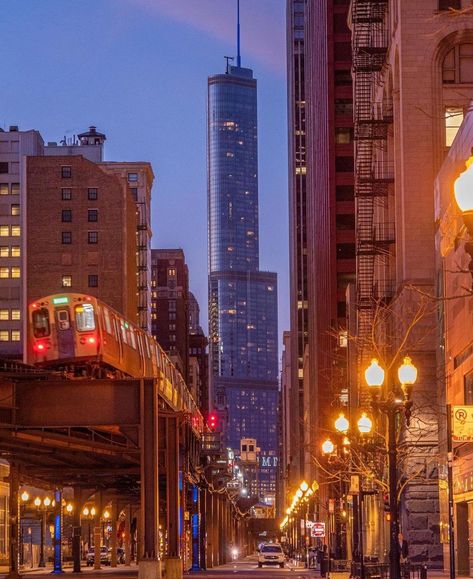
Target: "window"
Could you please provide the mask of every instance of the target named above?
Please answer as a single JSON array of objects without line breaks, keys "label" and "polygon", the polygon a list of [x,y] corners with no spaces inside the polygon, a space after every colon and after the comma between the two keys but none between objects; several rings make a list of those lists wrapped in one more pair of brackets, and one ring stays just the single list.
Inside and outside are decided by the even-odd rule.
[{"label": "window", "polygon": [[130,188],[130,189],[132,196],[133,200],[136,202],[138,199],[138,189],[136,188]]},{"label": "window", "polygon": [[11,269],[11,277],[14,278],[20,278],[21,276],[21,271],[19,266],[13,266]]},{"label": "window", "polygon": [[63,231],[62,234],[62,244],[71,244],[72,242],[72,232],[68,231]]},{"label": "window", "polygon": [[88,287],[98,287],[98,275],[89,275],[88,278]]},{"label": "window", "polygon": [[19,321],[21,318],[20,310],[18,309],[12,309],[11,312],[11,319],[15,321]]},{"label": "window", "polygon": [[12,217],[13,216],[19,216],[20,214],[20,205],[18,204],[12,204],[10,208]]},{"label": "window", "polygon": [[176,341],[176,337],[175,334],[170,334],[169,336],[169,340],[170,342],[174,342]]},{"label": "window", "polygon": [[[444,84],[454,84],[473,83],[473,43],[456,44],[448,53],[444,59],[442,66],[442,76]],[[450,0],[449,4],[453,4]]]},{"label": "window", "polygon": [[355,230],[355,218],[354,214],[337,214],[336,217],[336,228],[339,230]]},{"label": "window", "polygon": [[173,277],[177,276],[176,275],[176,269],[174,268],[168,268],[168,276]]},{"label": "window", "polygon": [[71,200],[72,198],[72,189],[68,188],[62,188],[61,190],[61,194],[62,200]]},{"label": "window", "polygon": [[35,338],[41,338],[50,335],[50,331],[49,314],[47,308],[41,308],[37,310],[34,310],[32,314],[33,331]]},{"label": "window", "polygon": [[456,9],[461,9],[461,0],[439,0],[439,11],[448,10],[451,8]]},{"label": "window", "polygon": [[0,225],[0,236],[3,237],[8,237],[10,234],[10,229],[8,225]]},{"label": "window", "polygon": [[91,200],[97,200],[98,196],[98,193],[97,188],[88,188],[88,199]]},{"label": "window", "polygon": [[9,185],[4,183],[1,183],[0,186],[0,195],[8,195],[9,193]]},{"label": "window", "polygon": [[89,231],[88,234],[88,243],[91,244],[97,244],[98,242],[98,232],[96,231]]},{"label": "window", "polygon": [[170,312],[168,316],[168,319],[171,320],[176,320],[176,313],[174,312]]},{"label": "window", "polygon": [[10,268],[8,267],[0,267],[0,279],[5,279],[10,277]]},{"label": "window", "polygon": [[9,246],[0,246],[0,257],[4,258],[10,256],[10,250]]},{"label": "window", "polygon": [[0,162],[0,174],[5,174],[9,172],[8,162]]},{"label": "window", "polygon": [[337,259],[351,259],[355,258],[355,244],[353,243],[340,243],[342,244],[337,244]]},{"label": "window", "polygon": [[452,144],[463,120],[464,114],[462,107],[445,107],[445,145],[449,148]]},{"label": "window", "polygon": [[346,316],[346,302],[344,301],[338,301],[337,304],[337,316],[340,318],[345,318]]},{"label": "window", "polygon": [[173,324],[169,324],[169,331],[175,331],[176,329],[176,324],[172,323]]},{"label": "window", "polygon": [[0,342],[4,342],[9,341],[9,331],[7,330],[0,330]]},{"label": "window", "polygon": [[336,128],[335,129],[335,142],[338,144],[350,144],[353,140],[353,129],[351,128],[346,128],[338,127]]},{"label": "window", "polygon": [[128,182],[137,182],[138,180],[138,174],[136,173],[128,173]]},{"label": "window", "polygon": [[98,220],[98,210],[96,209],[89,209],[88,212],[88,221],[91,222],[97,222]]},{"label": "window", "polygon": [[61,169],[61,177],[64,178],[71,178],[72,176],[72,170],[71,166],[62,166]]},{"label": "window", "polygon": [[11,228],[11,236],[20,236],[21,234],[21,227],[18,225],[12,225]]},{"label": "window", "polygon": [[176,301],[174,300],[169,300],[168,305],[168,310],[171,311],[176,311]]},{"label": "window", "polygon": [[62,218],[61,216],[62,222],[72,222],[72,210],[68,209],[64,210],[62,210]]},{"label": "window", "polygon": [[336,61],[341,61],[350,62],[352,57],[352,48],[350,42],[334,42],[334,55]]},{"label": "window", "polygon": [[346,85],[350,85],[352,82],[352,78],[350,70],[335,70],[334,76],[335,80],[335,85],[341,86]]},{"label": "window", "polygon": [[88,303],[84,303],[75,307],[75,314],[76,324],[78,331],[88,331],[95,330],[95,326],[94,309],[92,304]]},{"label": "window", "polygon": [[18,183],[12,183],[11,186],[11,194],[14,195],[19,195],[20,191],[20,184]]},{"label": "window", "polygon": [[21,251],[20,246],[12,246],[11,249],[11,257],[20,257],[21,255]]},{"label": "window", "polygon": [[337,156],[335,160],[335,166],[337,172],[354,172],[354,160],[352,156]]},{"label": "window", "polygon": [[0,321],[5,321],[9,320],[9,310],[7,309],[0,309]]},{"label": "window", "polygon": [[15,342],[19,342],[20,340],[20,330],[12,330],[11,333],[11,341]]},{"label": "window", "polygon": [[352,185],[337,185],[336,188],[336,200],[339,201],[349,201],[354,199],[354,186]]},{"label": "window", "polygon": [[63,275],[62,278],[62,287],[72,287],[72,276],[70,275]]}]

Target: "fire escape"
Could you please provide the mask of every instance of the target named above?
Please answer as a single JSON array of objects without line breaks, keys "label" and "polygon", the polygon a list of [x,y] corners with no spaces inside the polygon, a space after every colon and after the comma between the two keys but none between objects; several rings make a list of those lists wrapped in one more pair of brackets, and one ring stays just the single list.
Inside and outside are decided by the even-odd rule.
[{"label": "fire escape", "polygon": [[137,212],[137,270],[138,274],[137,278],[138,310],[138,323],[139,327],[148,332],[150,331],[149,322],[149,294],[150,288],[149,269],[150,265],[149,246],[149,228],[146,202],[139,200],[136,202]]},{"label": "fire escape", "polygon": [[[359,367],[363,368],[370,353],[370,347],[365,347],[371,336],[374,313],[377,302],[385,300],[391,290],[387,287],[380,287],[380,282],[375,283],[375,269],[381,258],[387,260],[389,247],[394,241],[394,223],[378,223],[375,216],[377,204],[382,197],[387,198],[389,185],[393,180],[393,171],[387,164],[379,163],[378,151],[386,148],[389,124],[392,123],[392,107],[387,102],[375,104],[375,92],[382,86],[388,46],[388,39],[386,17],[388,0],[352,0],[354,98],[356,235],[357,324]],[[387,282],[381,283],[387,286]]]}]

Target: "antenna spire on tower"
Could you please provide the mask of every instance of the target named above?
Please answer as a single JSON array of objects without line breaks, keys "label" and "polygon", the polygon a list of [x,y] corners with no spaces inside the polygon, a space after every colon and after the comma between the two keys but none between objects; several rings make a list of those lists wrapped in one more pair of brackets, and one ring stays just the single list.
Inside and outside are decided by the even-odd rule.
[{"label": "antenna spire on tower", "polygon": [[237,67],[241,67],[241,63],[240,44],[240,0],[237,0]]}]

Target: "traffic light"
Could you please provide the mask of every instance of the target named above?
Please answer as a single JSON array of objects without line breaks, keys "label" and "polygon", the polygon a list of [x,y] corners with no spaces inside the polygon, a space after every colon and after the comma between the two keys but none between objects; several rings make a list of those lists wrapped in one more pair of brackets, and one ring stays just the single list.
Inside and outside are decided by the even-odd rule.
[{"label": "traffic light", "polygon": [[218,421],[218,417],[216,413],[215,412],[211,412],[208,417],[208,424],[211,431],[214,432],[216,429]]},{"label": "traffic light", "polygon": [[389,493],[385,493],[383,494],[384,512],[389,513],[390,513],[390,502]]}]

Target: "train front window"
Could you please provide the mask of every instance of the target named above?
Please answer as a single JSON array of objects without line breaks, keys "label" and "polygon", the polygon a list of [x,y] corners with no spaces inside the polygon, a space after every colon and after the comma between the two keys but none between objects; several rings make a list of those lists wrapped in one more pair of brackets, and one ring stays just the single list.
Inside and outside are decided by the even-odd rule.
[{"label": "train front window", "polygon": [[88,303],[84,303],[75,307],[75,317],[77,329],[79,332],[91,331],[95,330],[95,326],[94,309],[92,304]]},{"label": "train front window", "polygon": [[33,332],[35,338],[40,338],[45,337],[50,335],[50,328],[49,313],[47,308],[41,308],[37,310],[34,310],[32,314]]},{"label": "train front window", "polygon": [[61,309],[56,312],[57,324],[59,329],[62,330],[68,330],[70,327],[70,325],[69,310],[65,309]]}]

